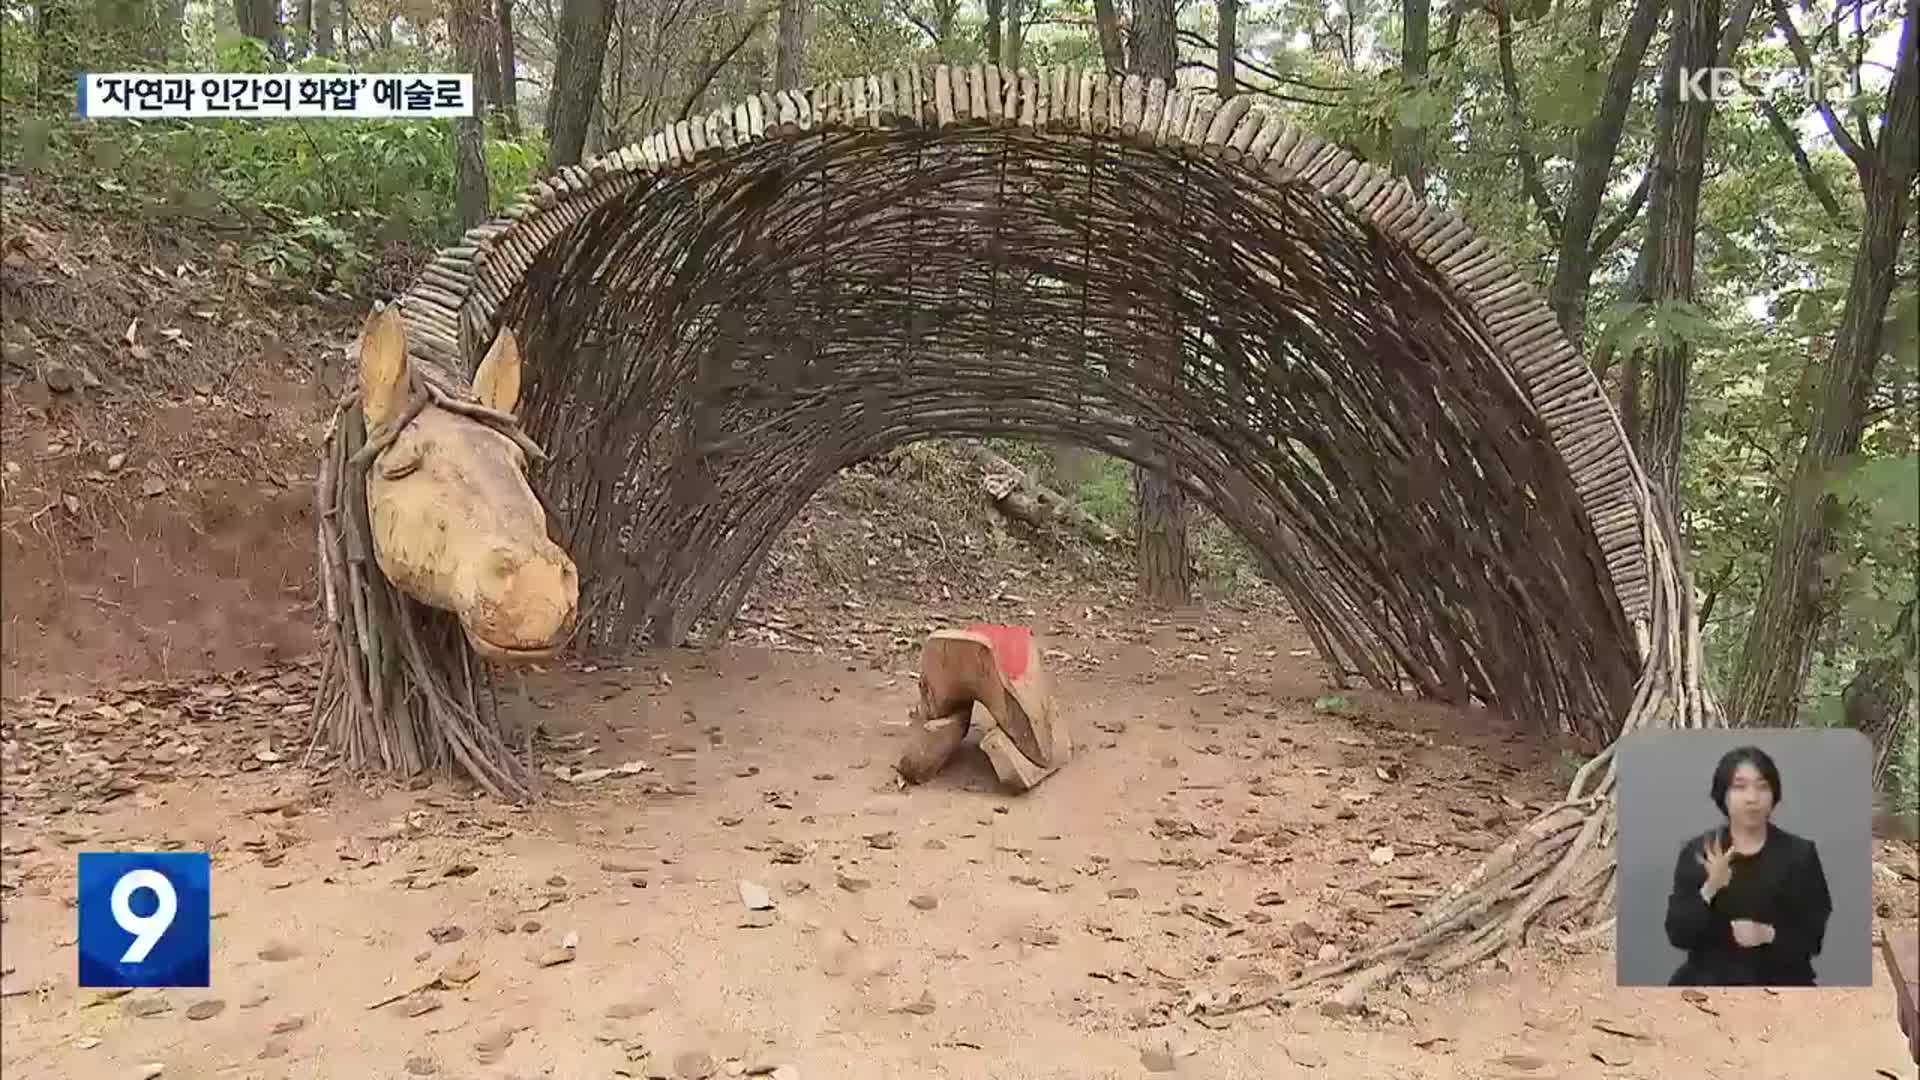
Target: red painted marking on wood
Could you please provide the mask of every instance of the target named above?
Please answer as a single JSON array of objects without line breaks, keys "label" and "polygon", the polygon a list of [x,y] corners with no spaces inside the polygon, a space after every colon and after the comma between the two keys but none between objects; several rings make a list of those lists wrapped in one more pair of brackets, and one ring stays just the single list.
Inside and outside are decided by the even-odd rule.
[{"label": "red painted marking on wood", "polygon": [[1009,681],[1017,681],[1027,673],[1031,645],[1031,632],[1029,628],[1021,626],[990,624],[974,624],[967,627],[967,631],[985,637],[989,642],[999,667]]}]

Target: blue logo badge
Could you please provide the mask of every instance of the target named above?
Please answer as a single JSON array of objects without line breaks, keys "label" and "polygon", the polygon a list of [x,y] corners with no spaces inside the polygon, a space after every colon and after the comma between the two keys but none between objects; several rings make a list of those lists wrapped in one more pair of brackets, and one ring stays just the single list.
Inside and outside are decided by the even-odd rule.
[{"label": "blue logo badge", "polygon": [[78,982],[81,987],[210,987],[211,906],[210,901],[210,856],[206,853],[168,852],[80,853],[78,859]]}]

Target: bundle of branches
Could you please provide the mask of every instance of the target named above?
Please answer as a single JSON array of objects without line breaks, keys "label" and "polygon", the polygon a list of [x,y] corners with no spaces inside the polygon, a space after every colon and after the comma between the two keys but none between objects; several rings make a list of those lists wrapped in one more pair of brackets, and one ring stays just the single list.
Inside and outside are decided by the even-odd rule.
[{"label": "bundle of branches", "polygon": [[488,666],[467,641],[455,616],[420,603],[393,586],[376,563],[366,495],[367,471],[404,428],[429,405],[451,409],[502,431],[526,447],[532,444],[507,418],[460,399],[468,392],[447,374],[415,359],[412,401],[397,423],[368,435],[357,385],[338,400],[316,486],[320,583],[329,640],[321,668],[315,733],[353,769],[374,769],[403,775],[457,770],[496,798],[522,800],[533,793],[531,726],[517,753],[497,707]]},{"label": "bundle of branches", "polygon": [[[1335,978],[1349,976],[1331,998],[1337,1008],[1356,1009],[1367,991],[1417,964],[1436,978],[1458,972],[1524,942],[1529,926],[1561,928],[1563,943],[1577,945],[1613,930],[1617,857],[1613,845],[1616,829],[1616,740],[1578,769],[1563,800],[1547,808],[1442,895],[1408,927],[1351,957],[1312,968],[1268,995],[1223,1007],[1219,1012],[1236,1012],[1269,1004],[1294,1005]],[[1671,523],[1653,506],[1643,533],[1655,586],[1652,634],[1643,644],[1645,664],[1619,738],[1650,728],[1706,729],[1725,726],[1725,720],[1701,683],[1703,663],[1694,593],[1673,542]]]}]

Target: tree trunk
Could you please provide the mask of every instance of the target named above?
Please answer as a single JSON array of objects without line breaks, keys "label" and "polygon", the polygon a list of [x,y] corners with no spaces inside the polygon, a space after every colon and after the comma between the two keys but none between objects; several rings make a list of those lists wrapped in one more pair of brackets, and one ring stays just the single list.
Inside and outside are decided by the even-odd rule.
[{"label": "tree trunk", "polygon": [[[1238,94],[1237,75],[1237,23],[1239,11],[1239,0],[1218,0],[1218,40],[1216,44],[1216,92],[1223,102]],[[1426,0],[1408,0],[1409,4],[1419,4],[1424,13]]]},{"label": "tree trunk", "polygon": [[[498,36],[495,30],[491,0],[450,0],[448,17],[449,31],[458,64],[474,76],[477,113],[484,133],[487,117],[500,115],[503,101],[502,68],[498,61]],[[471,24],[464,32],[472,37],[463,47],[455,26],[456,8],[465,12],[461,17]]]},{"label": "tree trunk", "polygon": [[[1430,0],[1404,0],[1402,20],[1401,74],[1407,94],[1425,94],[1429,67]],[[1414,193],[1423,199],[1426,185],[1425,150],[1426,133],[1422,124],[1401,122],[1397,117],[1393,130],[1391,159],[1393,175],[1406,181]]]},{"label": "tree trunk", "polygon": [[[1718,54],[1720,0],[1678,0],[1660,92],[1671,120],[1657,135],[1648,211],[1646,281],[1648,297],[1656,312],[1693,303],[1698,209],[1705,168],[1705,142],[1713,107],[1712,102],[1680,99],[1682,73],[1714,66]],[[1682,520],[1679,511],[1686,410],[1693,350],[1690,342],[1662,333],[1650,350],[1650,389],[1642,454],[1648,477],[1676,523]]]},{"label": "tree trunk", "polygon": [[805,63],[804,44],[804,32],[806,11],[803,0],[780,0],[776,37],[774,82],[776,91],[798,90],[803,84]]},{"label": "tree trunk", "polygon": [[285,55],[285,45],[279,15],[279,7],[276,0],[235,0],[235,14],[239,31],[243,36],[261,41],[266,45],[271,55],[278,59],[283,59]]},{"label": "tree trunk", "polygon": [[1113,0],[1094,0],[1095,21],[1102,57],[1109,74],[1123,73],[1127,70],[1117,15]]},{"label": "tree trunk", "polygon": [[[1134,473],[1137,588],[1143,601],[1160,606],[1179,606],[1190,600],[1192,583],[1188,551],[1186,496],[1174,477],[1164,472],[1135,467]],[[1133,50],[1136,71],[1145,79],[1161,78],[1171,87],[1176,75],[1175,14],[1172,0],[1137,0],[1135,11]],[[1151,343],[1143,349],[1143,383],[1172,391],[1181,381],[1183,362],[1182,330],[1175,319],[1169,318],[1164,340],[1157,348]],[[1156,451],[1151,456],[1165,468],[1172,468],[1168,454]]]},{"label": "tree trunk", "polygon": [[[335,19],[336,11],[333,0],[311,0],[312,8],[311,14],[312,34],[311,46],[315,56],[332,57],[336,51]],[[185,0],[181,0],[183,9]]]},{"label": "tree trunk", "polygon": [[558,29],[547,115],[547,128],[550,145],[550,164],[554,169],[579,164],[598,99],[603,65],[614,12],[613,0],[563,0]]},{"label": "tree trunk", "polygon": [[482,74],[490,69],[495,71],[489,21],[485,16],[488,0],[452,0],[447,11],[448,31],[458,69],[476,76],[475,114],[458,118],[454,126],[454,170],[456,209],[462,231],[476,227],[485,220],[489,206],[489,180],[485,161],[486,110],[494,103],[483,88],[489,80],[482,79]]},{"label": "tree trunk", "polygon": [[503,125],[504,133],[511,138],[517,138],[521,130],[517,92],[517,65],[516,61],[517,43],[513,21],[513,0],[495,0],[496,39],[495,43],[501,95],[497,111]]},{"label": "tree trunk", "polygon": [[294,21],[292,34],[289,42],[287,59],[291,62],[311,54],[313,46],[314,18],[314,8],[316,4],[324,4],[328,0],[297,0],[293,8]]},{"label": "tree trunk", "polygon": [[1013,70],[1019,69],[1024,43],[1025,0],[1005,0],[1004,66]]},{"label": "tree trunk", "polygon": [[[1829,599],[1824,561],[1833,553],[1844,510],[1828,491],[1837,472],[1859,449],[1882,349],[1881,341],[1900,248],[1913,211],[1912,191],[1920,142],[1920,77],[1916,77],[1915,34],[1920,18],[1920,0],[1908,0],[1878,145],[1843,142],[1861,177],[1866,214],[1843,311],[1826,362],[1816,365],[1816,385],[1809,430],[1783,503],[1766,585],[1760,593],[1735,669],[1728,709],[1731,722],[1753,726],[1791,726],[1797,719],[1806,672]],[[1830,130],[1846,132],[1841,123],[1831,119]]]},{"label": "tree trunk", "polygon": [[1593,249],[1593,236],[1644,57],[1666,7],[1666,0],[1635,0],[1597,112],[1578,137],[1573,179],[1564,214],[1554,275],[1547,298],[1568,341],[1577,349],[1582,347],[1591,279],[1596,259],[1604,253]]},{"label": "tree trunk", "polygon": [[1175,42],[1176,21],[1172,0],[1136,0],[1132,41],[1133,69],[1145,79],[1161,78],[1171,87],[1175,84],[1177,56]]},{"label": "tree trunk", "polygon": [[985,20],[982,28],[984,51],[988,63],[996,63],[1002,55],[1002,25],[1004,6],[1003,0],[985,0]]},{"label": "tree trunk", "polygon": [[1916,690],[1912,674],[1920,660],[1920,622],[1916,622],[1916,598],[1908,598],[1881,650],[1863,661],[1842,692],[1842,706],[1846,725],[1867,734],[1873,748],[1872,790],[1877,793],[1896,794],[1887,790],[1888,770],[1916,721],[1914,706]]},{"label": "tree trunk", "polygon": [[35,6],[35,30],[39,45],[36,58],[36,81],[35,92],[41,101],[48,103],[58,102],[72,92],[79,65],[77,53],[78,29],[73,0],[43,0]]}]

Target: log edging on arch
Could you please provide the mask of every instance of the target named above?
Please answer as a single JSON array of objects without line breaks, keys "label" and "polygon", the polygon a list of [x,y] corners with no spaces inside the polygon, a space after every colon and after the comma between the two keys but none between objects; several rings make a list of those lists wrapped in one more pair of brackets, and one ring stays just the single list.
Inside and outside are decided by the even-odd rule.
[{"label": "log edging on arch", "polygon": [[1237,164],[1268,182],[1299,184],[1336,201],[1427,262],[1479,318],[1567,466],[1594,531],[1622,610],[1645,634],[1653,620],[1653,579],[1672,572],[1645,534],[1654,525],[1646,478],[1632,455],[1626,434],[1600,383],[1564,335],[1531,281],[1457,215],[1418,200],[1404,182],[1312,134],[1244,94],[1222,102],[1211,91],[1057,66],[1016,72],[980,64],[899,69],[826,83],[803,91],[767,93],[675,123],[640,141],[540,181],[504,212],[435,257],[401,302],[414,355],[464,372],[492,338],[499,310],[547,246],[598,208],[695,164],[759,141],[821,132],[969,126],[1016,127],[1039,133],[1098,135],[1144,147],[1167,147]]}]

